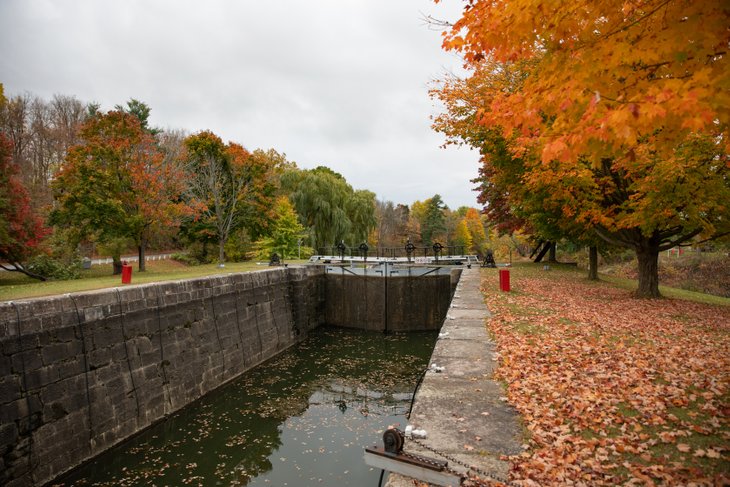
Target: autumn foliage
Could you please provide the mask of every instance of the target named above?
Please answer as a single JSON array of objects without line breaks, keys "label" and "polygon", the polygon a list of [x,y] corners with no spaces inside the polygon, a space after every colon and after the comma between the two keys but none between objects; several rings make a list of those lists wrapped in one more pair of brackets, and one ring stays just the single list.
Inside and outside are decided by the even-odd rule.
[{"label": "autumn foliage", "polygon": [[4,135],[0,132],[0,267],[6,270],[23,272],[33,277],[39,277],[30,272],[25,268],[24,263],[37,248],[42,240],[49,232],[38,215],[33,212],[30,203],[30,196],[17,175],[17,167],[12,163],[11,156],[12,150],[10,141],[6,139]]},{"label": "autumn foliage", "polygon": [[727,59],[729,10],[720,0],[698,2],[677,0],[545,2],[538,0],[502,2],[469,1],[462,16],[445,35],[444,48],[460,52],[472,74],[466,79],[448,79],[435,94],[447,105],[447,113],[437,119],[435,126],[453,140],[460,140],[478,148],[484,157],[479,189],[490,213],[506,228],[518,228],[537,214],[546,228],[573,234],[591,232],[610,243],[635,249],[640,264],[638,295],[658,297],[657,252],[698,238],[717,238],[728,234],[730,187],[728,86],[730,75]]},{"label": "autumn foliage", "polygon": [[174,165],[166,162],[152,135],[144,130],[138,117],[121,111],[111,111],[90,118],[80,129],[80,143],[70,148],[64,165],[59,172],[53,184],[57,205],[52,214],[52,221],[58,225],[75,227],[87,235],[93,235],[102,242],[121,237],[134,239],[140,254],[139,269],[144,270],[144,253],[151,236],[168,228],[178,227],[183,217],[194,214],[194,208],[181,199],[185,183],[184,174]]},{"label": "autumn foliage", "polygon": [[644,301],[635,299],[612,287],[583,281],[573,273],[558,271],[539,274],[517,268],[515,284],[519,293],[497,294],[497,275],[484,273],[482,285],[489,308],[495,315],[488,324],[498,346],[499,365],[497,376],[506,383],[508,399],[520,413],[527,431],[526,452],[511,458],[514,479],[523,481],[523,485],[728,485],[729,440],[728,397],[730,393],[730,309],[678,300]]},{"label": "autumn foliage", "polygon": [[507,65],[527,59],[534,62],[519,91],[494,93],[492,109],[483,111],[484,123],[494,123],[504,128],[508,138],[514,133],[520,146],[539,148],[542,161],[573,161],[586,154],[593,157],[624,156],[643,138],[661,158],[673,158],[676,142],[691,132],[725,133],[724,146],[727,154],[730,95],[727,91],[730,75],[727,65],[727,48],[730,37],[727,6],[719,0],[695,1],[669,0],[548,2],[533,0],[498,2],[472,0],[445,38],[444,47],[462,52],[469,66],[477,66],[486,59]]},{"label": "autumn foliage", "polygon": [[278,174],[283,170],[281,157],[274,151],[265,152],[258,150],[251,153],[238,143],[232,142],[224,144],[220,137],[210,131],[202,131],[184,139],[185,151],[181,161],[186,170],[188,185],[185,198],[192,203],[199,202],[199,217],[191,218],[184,225],[184,231],[189,239],[201,241],[211,240],[219,245],[219,266],[225,261],[225,245],[232,233],[240,229],[246,229],[253,237],[266,228],[273,213],[272,208],[275,193],[278,188]]}]

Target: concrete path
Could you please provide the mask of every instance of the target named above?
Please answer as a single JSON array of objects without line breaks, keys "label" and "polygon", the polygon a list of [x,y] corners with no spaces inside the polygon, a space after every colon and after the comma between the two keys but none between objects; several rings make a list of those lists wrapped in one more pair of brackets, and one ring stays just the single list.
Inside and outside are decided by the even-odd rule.
[{"label": "concrete path", "polygon": [[[500,456],[518,454],[521,450],[521,428],[517,412],[503,400],[505,393],[502,387],[491,378],[496,364],[493,357],[495,346],[487,334],[486,322],[489,315],[480,290],[480,269],[464,269],[457,288],[430,362],[444,368],[440,374],[429,369],[417,394],[410,421],[413,426],[427,431],[427,438],[420,441],[427,446],[465,463],[507,479],[509,466]],[[443,460],[443,458],[406,439],[405,451]],[[413,480],[392,474],[386,485],[392,487],[413,486]],[[461,472],[467,469],[449,460],[449,466]]]}]

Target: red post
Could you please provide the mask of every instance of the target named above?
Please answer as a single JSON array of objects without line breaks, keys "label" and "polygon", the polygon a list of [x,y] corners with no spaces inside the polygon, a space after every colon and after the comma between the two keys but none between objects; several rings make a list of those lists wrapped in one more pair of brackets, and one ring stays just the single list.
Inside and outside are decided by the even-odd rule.
[{"label": "red post", "polygon": [[499,271],[500,291],[510,292],[510,274],[508,269],[500,269]]},{"label": "red post", "polygon": [[122,269],[122,284],[130,284],[132,279],[132,266],[127,264],[123,264]]}]

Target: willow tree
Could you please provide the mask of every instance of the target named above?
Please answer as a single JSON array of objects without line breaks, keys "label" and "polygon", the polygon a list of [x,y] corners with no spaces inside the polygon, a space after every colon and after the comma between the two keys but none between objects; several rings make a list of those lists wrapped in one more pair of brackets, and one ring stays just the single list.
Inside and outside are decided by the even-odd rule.
[{"label": "willow tree", "polygon": [[[730,233],[730,167],[728,163],[730,106],[727,48],[730,39],[727,10],[722,1],[652,0],[641,2],[610,0],[547,3],[539,0],[519,0],[509,3],[470,0],[462,16],[445,35],[444,48],[462,52],[473,81],[500,74],[510,85],[495,83],[474,84],[475,124],[499,131],[508,145],[508,150],[526,164],[520,179],[527,189],[545,188],[546,201],[559,202],[562,217],[590,229],[604,241],[634,249],[639,263],[638,296],[658,297],[658,252],[700,238],[717,238]],[[514,66],[519,76],[505,79]]]},{"label": "willow tree", "polygon": [[348,217],[351,223],[351,229],[348,237],[349,241],[355,244],[361,243],[366,241],[370,232],[377,226],[376,209],[376,194],[368,190],[355,190],[348,199],[347,210]]},{"label": "willow tree", "polygon": [[355,191],[347,182],[343,176],[323,166],[310,170],[289,170],[282,177],[282,184],[290,193],[289,197],[305,226],[309,229],[314,249],[330,246],[344,240],[353,245],[364,240],[377,223],[375,216],[375,196],[372,192],[364,190]]}]

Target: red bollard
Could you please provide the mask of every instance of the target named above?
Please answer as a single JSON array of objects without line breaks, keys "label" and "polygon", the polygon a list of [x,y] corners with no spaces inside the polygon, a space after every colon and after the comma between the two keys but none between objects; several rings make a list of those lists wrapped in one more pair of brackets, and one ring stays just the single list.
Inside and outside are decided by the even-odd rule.
[{"label": "red bollard", "polygon": [[499,271],[500,291],[510,292],[510,274],[508,269],[500,269]]},{"label": "red bollard", "polygon": [[132,266],[127,264],[123,264],[122,269],[122,284],[130,284],[132,279]]}]

